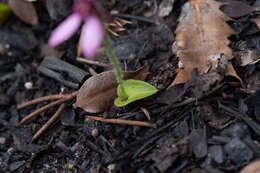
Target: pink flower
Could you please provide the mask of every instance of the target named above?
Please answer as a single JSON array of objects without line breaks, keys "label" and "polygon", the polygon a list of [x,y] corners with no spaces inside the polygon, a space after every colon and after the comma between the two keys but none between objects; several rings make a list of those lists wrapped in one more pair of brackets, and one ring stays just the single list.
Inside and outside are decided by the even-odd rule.
[{"label": "pink flower", "polygon": [[100,46],[102,42],[103,38],[103,27],[100,19],[97,14],[97,10],[95,9],[95,5],[93,0],[76,0],[76,2],[73,7],[73,13],[58,26],[52,33],[49,39],[48,44],[53,47],[54,47],[62,43],[70,38],[77,31],[81,24],[84,19],[84,23],[80,39],[80,45],[85,56],[91,58],[95,55],[95,53]]}]

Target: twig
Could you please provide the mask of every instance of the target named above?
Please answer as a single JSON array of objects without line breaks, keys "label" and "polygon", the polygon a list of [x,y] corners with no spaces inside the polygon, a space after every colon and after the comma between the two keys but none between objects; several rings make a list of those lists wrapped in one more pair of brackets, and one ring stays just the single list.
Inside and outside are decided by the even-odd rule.
[{"label": "twig", "polygon": [[25,122],[39,114],[45,111],[51,107],[55,106],[70,100],[74,98],[77,94],[78,92],[76,91],[56,101],[50,103],[42,107],[28,115],[21,120],[18,124],[18,125],[22,125]]},{"label": "twig", "polygon": [[62,111],[66,108],[66,104],[64,103],[62,104],[61,104],[59,108],[53,116],[39,129],[34,135],[31,140],[31,143],[35,141],[35,140],[39,138],[42,133],[45,132],[48,127],[55,122],[60,115]]},{"label": "twig", "polygon": [[107,123],[122,124],[137,126],[143,126],[148,127],[157,128],[157,125],[153,123],[139,121],[131,120],[114,119],[106,119],[101,117],[93,116],[87,116],[89,115],[85,116],[90,119],[99,121]]},{"label": "twig", "polygon": [[146,108],[142,107],[140,107],[140,108],[147,118],[148,120],[152,120],[151,119],[150,115]]},{"label": "twig", "polygon": [[162,134],[157,136],[156,136],[152,138],[147,141],[141,146],[136,150],[132,157],[134,160],[145,148],[146,147],[150,144],[154,142],[156,140],[162,137],[163,135]]},{"label": "twig", "polygon": [[111,64],[107,64],[96,61],[85,59],[86,58],[77,57],[76,60],[83,63],[94,65],[98,66],[105,67],[109,66]]},{"label": "twig", "polygon": [[57,94],[55,95],[51,95],[47,96],[34,99],[22,104],[19,104],[17,107],[18,110],[22,109],[31,105],[37,104],[45,101],[50,101],[60,99],[65,97],[67,95],[63,94]]},{"label": "twig", "polygon": [[171,109],[187,105],[187,104],[192,103],[201,99],[203,99],[209,96],[217,91],[225,85],[227,83],[223,83],[215,87],[207,93],[204,94],[197,98],[192,97],[185,100],[179,103],[173,104],[175,105],[170,106],[170,110]]},{"label": "twig", "polygon": [[155,24],[155,21],[152,19],[151,19],[144,17],[140,16],[136,16],[128,14],[113,14],[113,16],[127,19],[131,19],[138,20],[143,22],[152,23],[150,24]]},{"label": "twig", "polygon": [[187,105],[187,104],[192,103],[196,101],[196,98],[189,98],[179,103],[177,103],[170,107],[172,108],[170,109],[175,108]]},{"label": "twig", "polygon": [[254,132],[259,136],[260,136],[260,126],[250,119],[249,118],[247,115],[241,112],[238,111],[240,110],[233,110],[234,108],[233,109],[225,106],[223,104],[219,103],[218,104],[219,108],[221,108],[226,111],[234,114],[241,118],[242,120],[246,122],[249,127],[251,127]]}]

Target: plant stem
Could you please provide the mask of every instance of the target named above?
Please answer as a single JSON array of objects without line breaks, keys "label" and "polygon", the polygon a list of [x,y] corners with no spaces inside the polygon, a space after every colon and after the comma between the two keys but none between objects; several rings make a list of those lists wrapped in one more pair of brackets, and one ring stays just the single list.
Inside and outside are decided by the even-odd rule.
[{"label": "plant stem", "polygon": [[106,32],[104,35],[104,46],[108,54],[109,58],[109,59],[113,65],[115,69],[117,81],[119,85],[122,95],[123,98],[120,99],[127,100],[127,95],[125,89],[123,85],[123,77],[119,64],[118,60],[114,54],[108,39],[108,36]]}]

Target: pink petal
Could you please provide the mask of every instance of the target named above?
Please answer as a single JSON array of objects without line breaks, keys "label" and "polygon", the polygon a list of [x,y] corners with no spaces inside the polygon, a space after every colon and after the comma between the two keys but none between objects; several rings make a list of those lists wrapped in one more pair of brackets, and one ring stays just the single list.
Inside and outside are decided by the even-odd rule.
[{"label": "pink petal", "polygon": [[86,19],[86,20],[82,30],[80,43],[82,48],[82,50],[85,56],[89,58],[92,58],[95,54],[97,50],[100,46],[102,42],[103,38],[103,26],[101,22],[97,16],[91,16]]},{"label": "pink petal", "polygon": [[76,32],[79,27],[81,23],[82,19],[81,15],[77,13],[74,13],[71,15],[60,24],[52,33],[49,39],[48,44],[53,47],[58,45],[67,40]]}]

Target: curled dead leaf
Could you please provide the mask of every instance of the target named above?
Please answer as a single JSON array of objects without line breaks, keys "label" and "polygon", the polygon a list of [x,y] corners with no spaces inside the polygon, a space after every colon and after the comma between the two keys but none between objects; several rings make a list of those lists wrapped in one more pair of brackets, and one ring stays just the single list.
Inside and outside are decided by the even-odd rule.
[{"label": "curled dead leaf", "polygon": [[258,161],[255,161],[251,163],[245,167],[244,167],[240,173],[260,173],[260,160],[256,160]]},{"label": "curled dead leaf", "polygon": [[36,11],[32,3],[33,2],[27,2],[23,0],[8,0],[8,3],[11,8],[17,17],[18,17],[23,21],[26,23],[33,25],[37,25],[39,21],[38,20],[38,16]]},{"label": "curled dead leaf", "polygon": [[[230,60],[232,57],[232,50],[228,46],[229,42],[230,41],[226,38],[235,33],[235,31],[229,27],[226,21],[231,20],[231,19],[218,9],[223,4],[213,0],[191,0],[185,4],[182,10],[180,17],[180,22],[176,30],[176,42],[175,49],[180,62],[184,66],[180,70],[171,86],[182,83],[184,83],[191,78],[192,70],[197,67],[199,74],[207,73],[216,69],[219,59],[214,57],[219,57],[224,54]],[[235,71],[231,65],[227,65],[225,74],[228,75],[237,76]]]},{"label": "curled dead leaf", "polygon": [[[114,100],[117,96],[117,82],[116,77],[114,71],[108,71],[93,76],[86,80],[82,86],[81,87],[77,95],[77,99],[75,105],[74,103],[74,107],[78,107],[84,109],[86,112],[95,113],[101,112],[109,110],[112,105],[114,104]],[[148,70],[148,65],[146,64],[141,68],[135,71],[123,72],[125,73],[123,73],[125,81],[127,79],[134,79],[139,80],[143,79],[143,74],[145,74]]]}]

